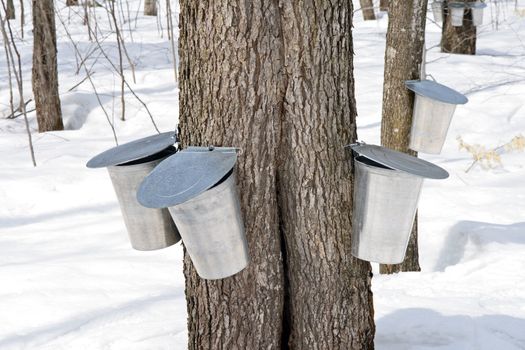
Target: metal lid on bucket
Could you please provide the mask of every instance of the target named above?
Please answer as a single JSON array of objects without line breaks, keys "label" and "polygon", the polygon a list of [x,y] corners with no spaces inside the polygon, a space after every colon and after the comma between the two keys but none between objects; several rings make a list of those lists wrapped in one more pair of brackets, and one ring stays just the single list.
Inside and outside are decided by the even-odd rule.
[{"label": "metal lid on bucket", "polygon": [[150,136],[117,146],[101,153],[89,160],[86,166],[90,168],[98,168],[112,166],[121,164],[147,157],[159,152],[174,144],[176,141],[176,132],[166,132],[159,134]]},{"label": "metal lid on bucket", "polygon": [[453,104],[464,104],[468,102],[468,99],[462,94],[446,86],[430,80],[410,80],[405,82],[406,87],[414,92],[419,95],[423,96],[446,103]]},{"label": "metal lid on bucket", "polygon": [[475,8],[480,9],[487,7],[487,4],[486,4],[482,2],[476,2],[472,3],[468,3],[467,6],[471,8]]},{"label": "metal lid on bucket", "polygon": [[454,8],[464,8],[466,7],[465,3],[461,2],[449,2],[448,5],[449,7]]},{"label": "metal lid on bucket", "polygon": [[174,206],[185,202],[204,192],[215,185],[233,169],[237,159],[236,148],[190,147],[177,153],[160,163],[142,182],[137,193],[137,199],[143,206],[151,208],[162,208]]},{"label": "metal lid on bucket", "polygon": [[362,143],[357,143],[355,144],[349,145],[354,152],[384,166],[393,169],[402,171],[416,176],[433,179],[444,179],[449,177],[448,172],[442,168],[429,162],[416,157],[411,156],[407,154],[376,145],[370,145]]}]

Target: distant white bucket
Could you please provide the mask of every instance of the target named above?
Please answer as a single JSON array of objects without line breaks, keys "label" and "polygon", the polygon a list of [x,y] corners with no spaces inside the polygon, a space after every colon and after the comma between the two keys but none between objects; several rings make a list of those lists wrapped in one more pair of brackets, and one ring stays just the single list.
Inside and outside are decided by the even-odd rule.
[{"label": "distant white bucket", "polygon": [[449,13],[451,17],[451,22],[452,26],[459,27],[463,26],[463,20],[464,16],[465,6],[463,3],[448,3]]},{"label": "distant white bucket", "polygon": [[435,22],[443,22],[443,2],[441,1],[435,1],[433,2],[432,2],[431,6]]},{"label": "distant white bucket", "polygon": [[475,3],[470,3],[469,5],[471,12],[473,25],[475,26],[479,26],[483,24],[483,18],[484,8],[488,6],[485,3],[481,2],[477,2]]},{"label": "distant white bucket", "polygon": [[457,104],[465,104],[468,100],[465,96],[458,92],[445,86],[429,80],[422,81],[405,81],[407,88],[415,92],[415,98],[409,148],[415,151],[432,154],[439,154],[444,144],[451,121]]}]

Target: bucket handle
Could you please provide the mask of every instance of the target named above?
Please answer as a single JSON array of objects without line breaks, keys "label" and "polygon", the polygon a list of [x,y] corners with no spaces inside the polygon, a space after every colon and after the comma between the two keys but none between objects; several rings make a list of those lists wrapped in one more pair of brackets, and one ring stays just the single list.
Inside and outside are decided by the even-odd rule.
[{"label": "bucket handle", "polygon": [[172,137],[174,140],[174,146],[177,152],[178,150],[179,152],[180,145],[180,141],[179,136],[181,129],[180,131],[180,127],[178,123],[175,124],[175,129],[173,134]]},{"label": "bucket handle", "polygon": [[350,148],[354,147],[352,146],[366,145],[366,142],[362,141],[357,141],[355,142],[344,146],[345,149]]},{"label": "bucket handle", "polygon": [[213,145],[209,145],[208,148],[209,151],[213,151],[216,150],[224,152],[237,152],[237,153],[242,151],[242,149],[237,147],[217,147]]}]

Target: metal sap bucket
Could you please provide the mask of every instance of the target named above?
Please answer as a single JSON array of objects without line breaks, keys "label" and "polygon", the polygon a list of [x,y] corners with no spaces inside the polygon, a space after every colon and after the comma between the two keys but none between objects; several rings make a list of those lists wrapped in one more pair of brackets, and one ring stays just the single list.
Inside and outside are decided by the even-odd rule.
[{"label": "metal sap bucket", "polygon": [[448,177],[448,173],[443,169],[428,162],[406,154],[375,145],[355,144],[351,146],[356,155],[355,159],[354,206],[352,220],[352,255],[363,260],[387,264],[400,264],[404,259],[418,204],[420,194],[424,178],[444,179]]},{"label": "metal sap bucket", "polygon": [[168,207],[182,237],[183,243],[200,277],[206,279],[222,279],[233,275],[244,269],[249,263],[248,248],[237,189],[234,168],[237,159],[236,150],[232,148],[219,148],[191,147],[176,154],[160,164],[143,182],[139,189],[137,196],[140,203],[148,207]]},{"label": "metal sap bucket", "polygon": [[175,141],[173,132],[152,136],[115,147],[100,154],[89,161],[87,166],[91,168],[107,167],[121,210],[131,244],[134,249],[143,251],[161,249],[172,245],[179,241],[180,237],[173,221],[167,209],[152,209],[141,206],[137,201],[136,192],[143,179],[164,159],[175,153],[176,149],[172,146]]},{"label": "metal sap bucket", "polygon": [[479,26],[483,24],[483,18],[484,8],[488,6],[484,3],[480,2],[476,2],[474,3],[470,3],[468,4],[470,9],[473,23],[474,26]]},{"label": "metal sap bucket", "polygon": [[443,22],[443,2],[441,1],[433,1],[431,5],[432,9],[433,15],[435,22]]},{"label": "metal sap bucket", "polygon": [[413,117],[410,136],[409,148],[413,150],[425,153],[436,154],[440,153],[444,144],[451,121],[457,104],[464,104],[469,101],[465,96],[460,93],[441,84],[428,80],[420,81],[406,81],[405,83],[408,89],[412,90],[415,94]]},{"label": "metal sap bucket", "polygon": [[465,8],[465,4],[463,3],[448,3],[449,15],[450,13],[451,18],[451,22],[452,26],[459,27],[463,26],[463,21]]}]

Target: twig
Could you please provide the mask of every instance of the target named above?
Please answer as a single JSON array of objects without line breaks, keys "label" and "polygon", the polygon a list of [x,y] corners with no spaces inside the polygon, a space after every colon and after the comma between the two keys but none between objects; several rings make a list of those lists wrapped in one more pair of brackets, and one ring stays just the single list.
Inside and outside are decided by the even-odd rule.
[{"label": "twig", "polygon": [[171,0],[166,0],[167,19],[168,33],[169,38],[171,45],[171,49],[173,61],[173,65],[174,71],[175,82],[178,82],[178,76],[177,63],[176,56],[175,41],[173,29],[172,11],[171,8]]},{"label": "twig", "polygon": [[[106,110],[103,105],[99,95],[96,89],[96,87],[87,68],[84,59],[82,62],[82,66],[86,75],[86,77],[89,81],[92,87],[99,105],[103,111],[110,126],[116,145],[118,145],[118,141],[115,129]],[[72,40],[72,38],[66,25],[60,15],[57,16],[65,31],[69,39]],[[74,45],[74,48],[77,52],[80,56],[80,52],[78,52],[78,48]],[[98,39],[95,35],[95,40],[98,44]]]},{"label": "twig", "polygon": [[[157,126],[153,116],[146,104],[138,96],[129,84],[125,78],[124,79],[124,83],[126,86],[137,100],[144,106],[148,114],[155,129],[159,134],[161,132],[160,131]],[[118,68],[111,60],[107,54],[102,47],[101,43],[99,42],[97,38],[95,38],[95,42],[98,46],[101,52],[113,68],[114,70],[118,72]]]},{"label": "twig", "polygon": [[[76,84],[72,87],[70,89],[69,88],[67,92],[70,92],[83,83],[88,79],[88,76],[87,76],[83,78],[80,82]],[[88,75],[94,75],[95,73],[96,72],[91,73],[91,71],[88,71]]]},{"label": "twig", "polygon": [[25,16],[24,0],[20,0],[20,21],[21,37],[23,40],[24,36]]},{"label": "twig", "polygon": [[[12,111],[12,114],[6,117],[8,118],[5,119],[16,119],[18,117],[23,115],[23,113],[15,114],[15,112],[21,110],[19,109],[15,110],[17,111]],[[28,99],[25,103],[26,109],[27,107],[27,105],[32,101],[33,101],[32,99]],[[29,113],[37,109],[32,109],[26,112]]]},{"label": "twig", "polygon": [[[10,59],[15,76],[17,81],[18,89],[20,97],[20,105],[24,118],[25,125],[27,134],[31,158],[34,167],[37,166],[36,162],[31,134],[24,101],[22,73],[21,62],[21,57],[14,41],[12,31],[10,26],[9,21],[4,20],[0,14],[0,25],[4,42],[7,47],[7,50],[10,56]],[[11,44],[17,56],[18,66],[18,73],[14,62],[14,58],[13,53],[11,49]],[[6,21],[10,33],[11,41],[9,41],[5,27]],[[6,5],[4,0],[0,0],[3,8],[6,13]]]},{"label": "twig", "polygon": [[[25,114],[21,112],[21,113],[16,114],[13,116],[7,117],[10,119],[15,119],[19,117],[24,115]],[[26,113],[30,113],[37,110],[35,109],[37,108],[32,108],[34,109],[27,110]]]},{"label": "twig", "polygon": [[7,40],[4,40],[4,48],[6,55],[6,60],[8,72],[9,93],[9,103],[11,114],[11,116],[6,117],[9,119],[15,114],[13,98],[13,92],[12,75],[10,58],[7,45],[8,45]]}]

